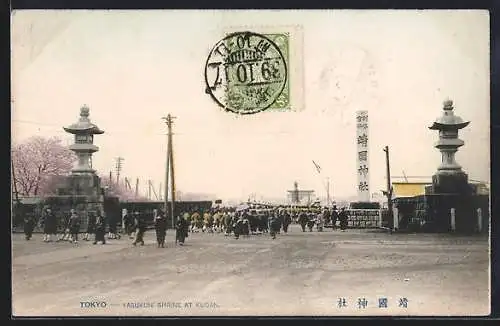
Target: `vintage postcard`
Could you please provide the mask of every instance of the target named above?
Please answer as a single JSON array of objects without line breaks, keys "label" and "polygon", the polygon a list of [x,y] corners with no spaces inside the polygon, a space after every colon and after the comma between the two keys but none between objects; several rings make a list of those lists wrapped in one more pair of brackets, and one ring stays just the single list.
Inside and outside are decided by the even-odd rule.
[{"label": "vintage postcard", "polygon": [[489,15],[487,11],[389,10],[85,10],[18,10],[11,13],[12,131],[12,316],[484,316],[490,314],[490,120]]}]

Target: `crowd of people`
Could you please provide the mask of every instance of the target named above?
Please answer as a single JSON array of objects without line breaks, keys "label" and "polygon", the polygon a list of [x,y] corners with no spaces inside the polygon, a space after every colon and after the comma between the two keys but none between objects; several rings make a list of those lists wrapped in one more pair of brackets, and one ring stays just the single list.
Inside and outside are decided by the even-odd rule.
[{"label": "crowd of people", "polygon": [[255,209],[249,208],[238,211],[230,209],[223,209],[215,210],[201,214],[197,212],[191,214],[184,213],[184,218],[190,226],[190,232],[222,232],[228,235],[233,234],[237,240],[240,235],[246,235],[264,233],[269,233],[273,238],[282,231],[286,234],[291,224],[295,223],[300,225],[303,232],[306,232],[306,227],[311,233],[315,227],[320,232],[329,227],[334,230],[337,226],[337,221],[339,221],[341,231],[347,230],[348,215],[344,208],[338,210],[335,206],[332,208],[304,208],[300,209],[281,207],[273,208]]},{"label": "crowd of people", "polygon": [[[283,207],[261,208],[247,207],[243,209],[227,208],[216,208],[206,211],[184,212],[175,219],[175,244],[183,245],[190,233],[204,232],[211,233],[222,233],[227,236],[233,236],[236,240],[243,236],[248,236],[258,234],[269,234],[272,239],[276,239],[277,234],[288,233],[290,225],[294,223],[300,225],[302,232],[313,231],[323,232],[327,228],[336,229],[338,220],[340,229],[344,232],[347,228],[348,216],[344,208],[338,210],[335,206],[331,208],[301,208]],[[58,220],[50,207],[45,207],[39,222],[43,230],[43,242],[62,241],[69,241],[77,244],[81,228],[81,219],[75,209],[71,209],[67,217]],[[121,239],[116,220],[108,221],[99,210],[88,213],[87,227],[82,239],[89,242],[93,236],[93,244],[106,244],[106,239]],[[148,228],[148,222],[143,214],[136,210],[123,216],[123,234],[133,240],[132,245],[144,245],[144,235]],[[158,247],[164,248],[167,228],[167,219],[163,210],[156,210],[153,219]],[[31,240],[36,221],[30,216],[26,216],[24,222],[24,231],[26,240]]]}]

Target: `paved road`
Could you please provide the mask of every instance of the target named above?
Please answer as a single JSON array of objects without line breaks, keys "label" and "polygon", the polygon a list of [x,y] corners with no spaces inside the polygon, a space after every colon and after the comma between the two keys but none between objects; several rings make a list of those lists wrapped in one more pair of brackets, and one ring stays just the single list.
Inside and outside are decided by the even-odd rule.
[{"label": "paved road", "polygon": [[[167,235],[168,246],[163,249],[156,248],[153,231],[147,231],[145,247],[132,247],[128,239],[110,240],[105,246],[84,242],[78,244],[62,243],[43,243],[40,235],[35,235],[35,239],[25,242],[20,234],[13,235],[13,314],[20,316],[106,316],[129,315],[312,315],[321,316],[346,315],[489,315],[489,261],[488,240],[483,237],[461,237],[448,235],[412,234],[391,234],[358,230],[303,233],[294,225],[290,233],[273,240],[266,236],[253,236],[237,240],[220,234],[191,234],[185,247],[174,246],[172,230]],[[105,302],[106,307],[81,307],[84,301]],[[387,298],[387,308],[379,308],[379,299]],[[339,307],[339,298],[345,298],[345,306]],[[407,300],[407,307],[400,306],[400,299]]]}]

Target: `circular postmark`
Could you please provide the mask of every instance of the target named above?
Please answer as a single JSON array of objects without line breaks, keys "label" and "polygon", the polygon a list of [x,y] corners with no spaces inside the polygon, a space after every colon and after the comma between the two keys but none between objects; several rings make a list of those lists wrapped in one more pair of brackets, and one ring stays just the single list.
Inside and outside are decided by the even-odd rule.
[{"label": "circular postmark", "polygon": [[264,35],[251,32],[240,32],[230,34],[216,44],[208,56],[205,67],[206,92],[225,110],[240,114],[251,114],[263,111],[270,107],[278,98],[285,87],[287,80],[287,68],[285,60],[279,46]]}]

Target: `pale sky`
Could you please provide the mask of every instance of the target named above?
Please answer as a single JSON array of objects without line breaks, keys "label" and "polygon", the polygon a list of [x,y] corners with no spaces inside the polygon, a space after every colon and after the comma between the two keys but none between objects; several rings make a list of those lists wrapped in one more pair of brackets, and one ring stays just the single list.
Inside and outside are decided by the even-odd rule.
[{"label": "pale sky", "polygon": [[[114,157],[124,157],[122,175],[134,180],[139,177],[144,183],[150,178],[157,185],[165,179],[166,126],[160,118],[170,113],[176,116],[174,142],[177,189],[183,192],[212,193],[223,199],[246,199],[250,193],[269,198],[284,198],[296,179],[300,188],[315,189],[318,195],[325,196],[324,179],[330,177],[333,197],[356,196],[357,182],[355,111],[369,111],[369,133],[370,193],[385,189],[385,144],[390,147],[392,175],[429,176],[435,173],[441,159],[438,150],[433,147],[439,136],[428,128],[442,112],[442,102],[448,97],[455,102],[455,114],[472,123],[458,134],[466,143],[455,156],[471,179],[489,181],[490,170],[489,111],[489,17],[487,11],[298,11],[192,11],[15,11],[12,16],[12,137],[15,143],[34,135],[62,137],[67,144],[73,139],[61,128],[77,121],[81,105],[86,104],[90,107],[90,119],[106,132],[93,138],[101,150],[94,155],[93,166],[105,175],[115,169]],[[300,27],[301,32],[294,36],[302,51],[290,68],[290,81],[300,84],[304,97],[302,108],[299,112],[265,112],[247,116],[240,116],[222,111],[204,91],[204,65],[211,49],[224,35],[227,29],[236,26],[270,26],[277,28],[291,25]],[[323,177],[317,174],[312,159],[323,168]]]}]

